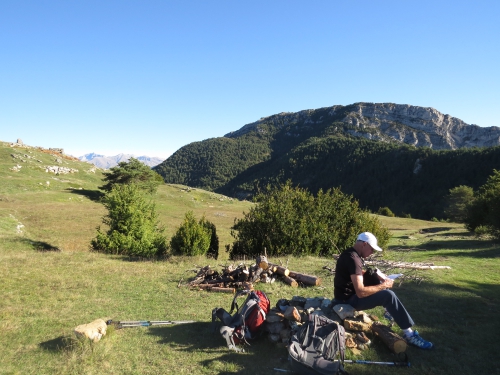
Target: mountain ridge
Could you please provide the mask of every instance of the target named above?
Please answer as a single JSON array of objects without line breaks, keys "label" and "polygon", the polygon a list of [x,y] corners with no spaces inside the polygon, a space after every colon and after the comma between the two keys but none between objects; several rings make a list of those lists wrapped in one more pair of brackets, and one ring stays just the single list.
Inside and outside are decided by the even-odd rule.
[{"label": "mountain ridge", "polygon": [[[271,122],[278,127],[295,125],[308,126],[318,125],[327,121],[329,117],[353,128],[346,131],[351,135],[377,140],[387,141],[391,140],[420,147],[429,147],[433,149],[455,149],[465,147],[488,147],[500,145],[500,126],[483,127],[473,124],[468,124],[458,118],[442,113],[431,107],[422,107],[405,104],[359,102],[347,106],[337,105],[315,109],[311,109],[294,112],[284,112],[262,118],[256,121],[245,125],[238,130],[228,133],[224,137],[237,137],[249,132],[259,129],[259,125]],[[319,119],[312,119],[317,112],[323,113]]]},{"label": "mountain ridge", "polygon": [[117,155],[113,156],[108,156],[97,154],[93,152],[78,157],[79,160],[91,163],[102,169],[108,169],[117,166],[121,162],[127,162],[131,157],[135,158],[150,167],[154,167],[162,162],[164,159],[156,157],[142,156],[136,156],[132,154],[127,154],[121,153]]},{"label": "mountain ridge", "polygon": [[443,114],[433,108],[389,103],[355,103],[347,106],[342,105],[271,115],[260,119],[224,136],[191,143],[181,148],[153,169],[162,175],[165,181],[213,191],[241,199],[248,199],[268,185],[277,185],[291,179],[293,184],[309,189],[313,193],[335,187],[341,187],[343,192],[350,194],[363,206],[376,211],[379,207],[388,206],[397,214],[427,219],[441,215],[445,197],[451,188],[461,185],[477,188],[486,182],[493,169],[500,169],[500,127],[485,128],[468,124],[457,118]]}]

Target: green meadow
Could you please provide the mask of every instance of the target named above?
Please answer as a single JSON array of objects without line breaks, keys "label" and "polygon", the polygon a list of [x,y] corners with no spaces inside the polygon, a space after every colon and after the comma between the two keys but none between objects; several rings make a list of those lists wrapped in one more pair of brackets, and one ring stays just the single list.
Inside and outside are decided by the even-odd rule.
[{"label": "green meadow", "polygon": [[[216,225],[220,243],[219,260],[196,257],[171,257],[165,260],[146,261],[91,252],[88,247],[106,211],[98,201],[102,172],[91,165],[31,148],[10,147],[8,143],[0,143],[0,346],[0,374],[196,374],[219,375],[282,374],[274,369],[289,369],[286,348],[263,339],[254,342],[245,353],[230,353],[218,332],[212,332],[211,312],[214,307],[230,308],[233,295],[188,289],[185,285],[201,266],[210,265],[215,268],[230,264],[224,246],[232,242],[230,226],[253,204],[209,192],[177,185],[162,185],[154,198],[161,221],[169,238],[181,223],[186,211],[193,211],[196,217],[204,216]],[[417,277],[419,282],[408,280],[394,288],[411,314],[421,335],[435,344],[435,350],[425,351],[410,347],[407,352],[412,367],[400,368],[374,365],[346,364],[346,370],[352,374],[500,374],[497,356],[499,348],[500,243],[487,238],[475,238],[459,224],[408,219],[379,217],[390,230],[392,237],[382,259],[410,262],[430,262],[452,268],[420,271],[397,270]],[[323,266],[333,267],[334,259],[309,257],[270,259],[275,263],[287,263],[292,270],[322,277],[321,286],[293,288],[280,282],[255,285],[267,293],[273,305],[280,298],[324,296],[331,299],[333,292],[333,277]],[[73,332],[74,327],[100,318],[118,320],[194,320],[191,324],[115,330],[110,326],[108,334],[96,343],[77,340]],[[393,361],[398,359],[379,341],[375,338],[370,348],[356,355],[349,351],[346,358],[376,361]],[[55,165],[71,169],[72,173],[46,173],[46,167]],[[382,316],[382,311],[376,308],[372,313]]]}]

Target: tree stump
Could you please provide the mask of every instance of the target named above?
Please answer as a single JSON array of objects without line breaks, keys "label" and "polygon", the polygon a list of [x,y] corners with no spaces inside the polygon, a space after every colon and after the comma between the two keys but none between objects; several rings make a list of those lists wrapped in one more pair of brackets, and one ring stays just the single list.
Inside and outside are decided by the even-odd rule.
[{"label": "tree stump", "polygon": [[259,255],[256,260],[256,263],[258,267],[264,270],[266,270],[269,268],[269,264],[265,255]]}]

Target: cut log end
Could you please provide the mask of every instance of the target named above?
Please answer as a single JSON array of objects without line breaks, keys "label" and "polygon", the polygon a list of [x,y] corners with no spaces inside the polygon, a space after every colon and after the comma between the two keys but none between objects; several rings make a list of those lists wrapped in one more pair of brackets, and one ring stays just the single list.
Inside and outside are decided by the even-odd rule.
[{"label": "cut log end", "polygon": [[371,328],[374,334],[382,340],[386,345],[393,353],[398,354],[402,352],[405,352],[407,348],[407,344],[405,340],[391,330],[390,327],[380,324],[374,323]]}]

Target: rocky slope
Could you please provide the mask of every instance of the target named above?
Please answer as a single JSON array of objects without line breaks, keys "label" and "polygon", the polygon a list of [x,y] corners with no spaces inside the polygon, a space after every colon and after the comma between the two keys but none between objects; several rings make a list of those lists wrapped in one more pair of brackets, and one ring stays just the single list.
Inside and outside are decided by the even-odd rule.
[{"label": "rocky slope", "polygon": [[[286,127],[295,126],[295,133],[308,128],[322,126],[329,123],[335,124],[351,135],[375,140],[399,142],[421,147],[429,147],[433,149],[454,149],[466,147],[487,147],[500,145],[500,128],[495,126],[491,127],[484,127],[468,124],[459,119],[440,112],[433,108],[391,103],[356,103],[348,106],[339,105],[313,110],[306,110],[294,113],[283,113],[263,118],[253,123],[246,125],[237,131],[227,134],[226,137],[234,138],[254,130],[260,130],[259,126],[263,124],[272,124],[277,127]],[[289,135],[299,136],[297,133]]]}]

